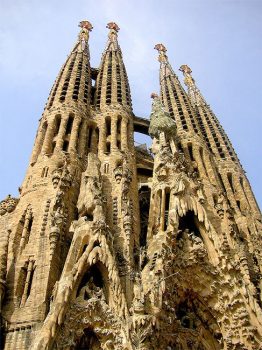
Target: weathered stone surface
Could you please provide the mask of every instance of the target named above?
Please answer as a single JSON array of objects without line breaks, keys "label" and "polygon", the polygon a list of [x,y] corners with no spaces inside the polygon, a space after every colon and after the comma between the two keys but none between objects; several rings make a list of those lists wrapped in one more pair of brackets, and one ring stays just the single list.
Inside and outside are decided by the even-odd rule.
[{"label": "weathered stone surface", "polygon": [[[134,129],[138,125],[142,133],[148,131],[148,124],[133,116],[129,86],[118,38],[119,26],[113,22],[108,23],[109,36],[99,69],[91,69],[89,61],[89,33],[93,28],[90,22],[83,20],[77,42],[60,72],[51,92],[39,126],[31,160],[17,200],[9,196],[0,203],[0,279],[1,347],[5,350],[45,349],[164,350],[257,350],[262,348],[261,216],[248,182],[226,135],[195,84],[188,66],[182,66],[190,93],[185,92],[168,61],[165,45],[159,44],[154,47],[159,51],[161,98],[154,94],[149,131],[153,142],[149,151],[145,145],[134,147]],[[92,79],[97,81],[93,92]]]}]

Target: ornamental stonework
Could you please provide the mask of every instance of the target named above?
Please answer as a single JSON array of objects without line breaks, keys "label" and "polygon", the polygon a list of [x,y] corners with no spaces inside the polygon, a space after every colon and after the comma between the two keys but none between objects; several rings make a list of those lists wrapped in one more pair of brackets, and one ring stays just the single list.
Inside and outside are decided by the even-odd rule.
[{"label": "ornamental stonework", "polygon": [[[92,24],[87,20],[80,22],[80,33],[52,88],[40,122],[29,165],[17,199],[9,195],[0,202],[0,283],[1,349],[8,350],[80,349],[105,350],[262,350],[262,284],[261,215],[248,181],[229,139],[191,76],[192,71],[186,64],[179,67],[185,76],[186,92],[169,62],[166,48],[162,43],[155,46],[159,53],[160,75],[160,94],[152,93],[152,111],[148,119],[134,116],[128,79],[118,38],[120,28],[114,21],[107,24],[109,33],[99,68],[91,68],[89,46]],[[152,139],[151,146],[134,144],[134,132],[150,135]]]}]

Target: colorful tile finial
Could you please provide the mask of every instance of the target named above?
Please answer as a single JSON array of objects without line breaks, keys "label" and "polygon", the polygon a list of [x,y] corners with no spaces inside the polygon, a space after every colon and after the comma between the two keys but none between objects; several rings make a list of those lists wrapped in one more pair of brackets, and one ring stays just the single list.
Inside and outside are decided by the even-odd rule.
[{"label": "colorful tile finial", "polygon": [[107,28],[112,30],[112,29],[116,31],[117,33],[120,29],[119,26],[114,22],[109,22],[106,27]]},{"label": "colorful tile finial", "polygon": [[84,28],[82,29],[87,29],[88,31],[92,31],[93,27],[91,23],[89,22],[90,21],[84,20],[79,23],[79,27]]}]

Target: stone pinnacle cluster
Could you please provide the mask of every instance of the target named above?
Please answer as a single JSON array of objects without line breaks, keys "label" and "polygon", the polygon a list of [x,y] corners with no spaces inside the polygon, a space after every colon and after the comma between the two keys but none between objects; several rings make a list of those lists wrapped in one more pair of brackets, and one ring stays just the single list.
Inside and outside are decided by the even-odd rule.
[{"label": "stone pinnacle cluster", "polygon": [[[90,66],[89,37],[93,27],[89,21],[81,21],[77,41],[55,80],[39,124],[30,162],[18,198],[8,196],[0,202],[0,282],[1,350],[89,349],[99,350],[262,350],[262,271],[261,215],[248,181],[227,135],[197,86],[187,65],[181,65],[187,92],[169,63],[166,47],[162,43],[155,46],[159,54],[160,94],[152,93],[152,111],[149,119],[137,117],[133,112],[129,82],[118,39],[119,26],[114,21],[107,24],[109,35],[98,69]],[[153,141],[149,150],[146,145],[135,145],[134,132],[150,135]]]}]

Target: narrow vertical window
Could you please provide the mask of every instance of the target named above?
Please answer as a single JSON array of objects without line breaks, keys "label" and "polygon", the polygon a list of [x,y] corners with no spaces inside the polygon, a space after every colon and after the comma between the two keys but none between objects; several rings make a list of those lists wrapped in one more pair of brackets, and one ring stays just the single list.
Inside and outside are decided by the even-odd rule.
[{"label": "narrow vertical window", "polygon": [[66,135],[67,135],[71,133],[73,123],[74,117],[73,115],[70,115],[68,119],[68,120],[66,128]]},{"label": "narrow vertical window", "polygon": [[167,228],[169,219],[169,215],[170,199],[170,190],[171,189],[167,188],[165,190],[165,206],[164,223],[164,232]]},{"label": "narrow vertical window", "polygon": [[234,194],[235,190],[233,185],[233,181],[232,174],[230,173],[227,174],[228,181],[230,185],[232,191]]},{"label": "narrow vertical window", "polygon": [[90,150],[91,146],[92,139],[93,129],[92,127],[89,127],[88,132],[87,142],[87,146],[86,149],[87,147],[87,152]]},{"label": "narrow vertical window", "polygon": [[104,173],[107,174],[109,173],[109,163],[105,163],[104,166]]},{"label": "narrow vertical window", "polygon": [[56,141],[53,141],[52,144],[51,154],[53,154],[54,151],[56,146]]},{"label": "narrow vertical window", "polygon": [[48,167],[44,167],[42,170],[41,178],[42,176],[42,178],[47,177],[49,169]]},{"label": "narrow vertical window", "polygon": [[61,122],[61,115],[56,115],[55,118],[54,129],[54,133],[53,135],[54,137],[58,134]]},{"label": "narrow vertical window", "polygon": [[110,136],[111,134],[111,121],[110,117],[107,117],[106,120],[106,136]]},{"label": "narrow vertical window", "polygon": [[194,161],[195,160],[193,154],[192,144],[190,142],[188,145],[188,149],[191,162],[192,161]]},{"label": "narrow vertical window", "polygon": [[80,144],[80,138],[83,126],[83,121],[81,121],[79,126],[78,129],[77,136],[76,145],[76,149],[79,154],[80,151],[80,146],[79,148]]},{"label": "narrow vertical window", "polygon": [[62,150],[65,152],[69,151],[68,150],[69,143],[66,139],[63,144],[63,146]]}]

